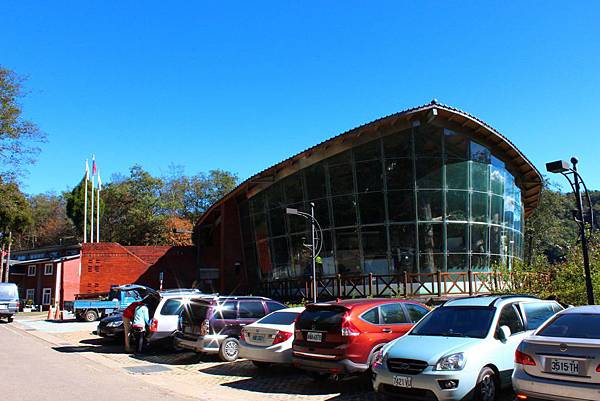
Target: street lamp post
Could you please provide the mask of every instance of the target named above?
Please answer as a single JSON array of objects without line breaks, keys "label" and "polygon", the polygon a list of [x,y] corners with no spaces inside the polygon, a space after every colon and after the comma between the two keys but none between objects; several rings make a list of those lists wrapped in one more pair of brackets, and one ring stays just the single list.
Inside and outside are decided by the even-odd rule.
[{"label": "street lamp post", "polygon": [[[312,252],[312,281],[313,303],[317,303],[317,289],[316,266],[316,259],[321,251],[322,245],[322,231],[318,222],[314,216],[314,210],[315,206],[314,202],[310,202],[311,209],[311,213],[302,212],[297,209],[291,208],[286,208],[286,214],[302,216],[303,217],[311,222],[311,243],[310,247]],[[321,240],[319,241],[319,245],[317,250],[317,243],[318,239],[316,234],[318,228]]]},{"label": "street lamp post", "polygon": [[[548,172],[562,174],[569,182],[575,194],[578,217],[577,222],[579,227],[583,257],[585,277],[587,297],[588,304],[593,305],[595,304],[591,277],[589,255],[588,240],[586,230],[586,225],[583,207],[583,203],[580,190],[580,183],[584,187],[590,210],[591,224],[591,230],[593,231],[594,220],[592,204],[585,183],[577,170],[578,159],[572,156],[571,161],[573,167],[571,168],[569,162],[562,160],[551,162],[546,164],[546,168]],[[573,181],[569,178],[569,174],[573,175]]]}]

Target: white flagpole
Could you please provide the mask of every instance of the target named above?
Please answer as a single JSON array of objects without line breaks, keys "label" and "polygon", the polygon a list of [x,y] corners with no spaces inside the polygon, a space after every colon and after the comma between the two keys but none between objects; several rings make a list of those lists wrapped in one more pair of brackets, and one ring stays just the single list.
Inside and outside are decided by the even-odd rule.
[{"label": "white flagpole", "polygon": [[94,244],[94,194],[95,190],[94,186],[95,186],[94,182],[95,168],[95,156],[93,156],[92,161],[93,166],[92,169],[92,175],[91,180],[92,184],[91,199],[91,223],[90,238],[90,242]]},{"label": "white flagpole", "polygon": [[89,170],[88,161],[86,158],[86,165],[85,184],[84,189],[85,187],[84,198],[84,225],[83,242],[86,243],[87,241],[87,221],[88,209],[87,205],[88,197],[88,188]]},{"label": "white flagpole", "polygon": [[100,220],[99,216],[100,206],[100,193],[102,184],[101,181],[100,175],[98,169],[98,180],[97,199],[96,220],[96,242],[100,242]]}]

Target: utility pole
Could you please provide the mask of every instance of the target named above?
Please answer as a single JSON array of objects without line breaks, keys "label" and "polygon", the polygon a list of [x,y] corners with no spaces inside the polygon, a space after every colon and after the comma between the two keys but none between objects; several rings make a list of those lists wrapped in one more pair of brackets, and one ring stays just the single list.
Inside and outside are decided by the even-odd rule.
[{"label": "utility pole", "polygon": [[580,190],[580,182],[579,175],[577,172],[577,166],[578,160],[574,157],[570,159],[573,166],[574,175],[573,173],[576,200],[580,222],[579,225],[580,232],[584,266],[586,288],[588,304],[593,306],[595,303],[590,269],[589,252],[588,241],[586,233],[586,227],[583,209],[583,205]]},{"label": "utility pole", "polygon": [[6,279],[5,282],[9,282],[10,266],[10,259],[12,240],[12,231],[9,231],[9,239],[7,256],[6,263],[6,267],[4,271]]}]

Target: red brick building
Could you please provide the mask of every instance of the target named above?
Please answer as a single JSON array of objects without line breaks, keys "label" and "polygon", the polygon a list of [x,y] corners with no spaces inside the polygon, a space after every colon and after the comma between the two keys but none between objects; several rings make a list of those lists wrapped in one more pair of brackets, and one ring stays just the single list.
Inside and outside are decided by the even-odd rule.
[{"label": "red brick building", "polygon": [[79,271],[80,267],[80,245],[61,246],[15,252],[11,264],[9,281],[16,283],[19,289],[20,298],[25,302],[29,299],[35,305],[39,305],[42,310],[47,310],[48,306],[57,303],[63,305],[65,301],[73,300],[80,289]]},{"label": "red brick building", "polygon": [[215,279],[219,275],[210,269],[202,269],[201,273],[196,267],[196,252],[194,246],[123,246],[117,243],[88,243],[69,246],[58,246],[14,252],[11,259],[10,282],[16,283],[19,288],[20,298],[25,302],[30,298],[34,305],[38,305],[47,311],[49,305],[59,303],[62,307],[65,301],[73,301],[77,294],[92,294],[109,292],[111,286],[132,283],[142,284],[154,288],[187,288],[196,286],[206,291],[218,291],[218,284]]}]

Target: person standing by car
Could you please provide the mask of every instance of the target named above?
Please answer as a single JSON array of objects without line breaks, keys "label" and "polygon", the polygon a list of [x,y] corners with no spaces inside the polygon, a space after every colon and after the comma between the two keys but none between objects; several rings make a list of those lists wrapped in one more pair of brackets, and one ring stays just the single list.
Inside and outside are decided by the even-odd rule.
[{"label": "person standing by car", "polygon": [[150,325],[149,309],[146,303],[149,301],[148,296],[142,300],[141,305],[137,306],[135,310],[134,317],[132,323],[132,329],[134,336],[136,340],[136,353],[141,353],[143,350],[145,339],[146,327]]},{"label": "person standing by car", "polygon": [[137,301],[132,303],[124,310],[123,315],[124,340],[125,344],[125,352],[131,352],[129,334],[131,330],[131,323],[134,317],[135,312],[137,307],[144,303]]}]

